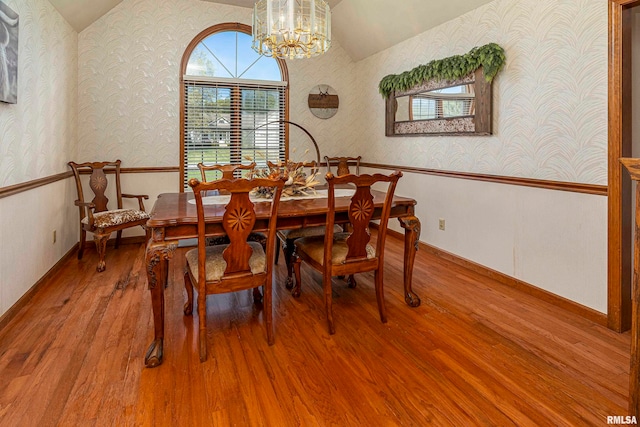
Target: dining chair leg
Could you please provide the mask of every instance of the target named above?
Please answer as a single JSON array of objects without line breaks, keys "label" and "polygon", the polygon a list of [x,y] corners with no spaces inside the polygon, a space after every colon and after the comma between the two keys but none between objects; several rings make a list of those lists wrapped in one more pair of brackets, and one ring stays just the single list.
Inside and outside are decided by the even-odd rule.
[{"label": "dining chair leg", "polygon": [[294,255],[292,262],[293,263],[293,267],[295,278],[295,285],[292,287],[291,292],[292,296],[299,297],[301,293],[301,266],[302,260],[298,257]]},{"label": "dining chair leg", "polygon": [[323,277],[323,287],[325,303],[326,311],[326,315],[328,326],[329,334],[335,334],[335,327],[333,319],[332,308],[332,283],[330,274]]},{"label": "dining chair leg", "polygon": [[190,278],[188,270],[184,272],[184,283],[187,295],[187,300],[185,304],[183,309],[184,315],[192,315],[193,311],[193,285]]},{"label": "dining chair leg", "polygon": [[98,254],[99,259],[97,269],[98,272],[103,272],[106,268],[106,264],[105,260],[106,252],[106,245],[110,235],[110,233],[106,234],[94,234],[94,240]]},{"label": "dining chair leg", "polygon": [[281,247],[280,239],[278,238],[276,238],[276,242],[275,255],[274,264],[276,265],[278,264]]},{"label": "dining chair leg", "polygon": [[356,288],[357,284],[356,279],[355,281],[355,276],[356,275],[352,274],[348,276],[347,281],[347,285],[348,287],[353,289]]},{"label": "dining chair leg", "polygon": [[260,287],[257,287],[253,288],[253,299],[255,304],[258,304],[262,302],[263,300],[263,295],[260,290]]},{"label": "dining chair leg", "polygon": [[78,249],[78,253],[77,257],[78,259],[82,259],[85,245],[86,243],[86,232],[81,226],[80,235],[80,240]]},{"label": "dining chair leg", "polygon": [[269,345],[273,345],[274,343],[273,317],[272,308],[272,283],[270,278],[268,278],[264,286],[264,303],[263,308],[265,316],[265,323],[267,331],[267,340]]},{"label": "dining chair leg", "polygon": [[121,242],[122,234],[123,230],[118,230],[117,232],[116,239],[114,247],[115,248],[117,249],[119,246]]},{"label": "dining chair leg", "polygon": [[385,305],[384,294],[383,275],[380,270],[376,270],[374,276],[375,288],[380,317],[382,323],[387,323],[386,307]]},{"label": "dining chair leg", "polygon": [[199,286],[198,291],[198,301],[199,331],[198,335],[199,351],[200,361],[204,363],[207,359],[207,342],[206,319],[206,293],[203,288],[203,286]]},{"label": "dining chair leg", "polygon": [[295,249],[295,245],[294,240],[287,239],[283,246],[283,253],[287,269],[287,276],[285,286],[288,289],[292,289],[294,285],[293,282],[293,265],[295,262],[294,255]]}]

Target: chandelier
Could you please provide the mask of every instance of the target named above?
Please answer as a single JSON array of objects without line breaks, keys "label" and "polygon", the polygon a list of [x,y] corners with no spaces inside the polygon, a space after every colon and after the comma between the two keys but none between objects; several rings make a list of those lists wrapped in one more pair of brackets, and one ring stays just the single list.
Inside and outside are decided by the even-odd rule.
[{"label": "chandelier", "polygon": [[253,49],[262,55],[278,58],[307,58],[325,53],[331,45],[331,22],[330,8],[324,0],[259,0],[254,4],[253,21]]}]

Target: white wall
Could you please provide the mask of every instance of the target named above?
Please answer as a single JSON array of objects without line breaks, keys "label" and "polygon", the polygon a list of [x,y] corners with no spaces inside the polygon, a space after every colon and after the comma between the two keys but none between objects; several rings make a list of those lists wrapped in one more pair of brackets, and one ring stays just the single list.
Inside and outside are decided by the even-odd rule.
[{"label": "white wall", "polygon": [[[387,163],[437,169],[607,185],[607,0],[497,0],[478,9],[357,63],[356,67],[361,97],[356,125],[368,159]],[[378,83],[385,75],[399,73],[436,59],[467,52],[473,48],[491,42],[499,43],[506,50],[506,66],[494,81],[494,135],[487,137],[427,137],[384,138],[384,103],[377,89]]]},{"label": "white wall", "polygon": [[[322,154],[362,155],[370,162],[606,185],[607,166],[607,58],[607,1],[498,0],[354,65],[337,42],[327,55],[304,61],[288,61],[291,86],[291,120],[304,124],[318,140]],[[220,22],[250,22],[251,10],[193,0],[157,3],[151,0],[126,0],[79,35],[79,158],[120,157],[126,166],[176,166],[179,161],[179,64],[186,45],[203,29]],[[602,197],[406,174],[399,188],[419,200],[418,211],[424,223],[421,240],[600,311],[606,311],[606,200]],[[506,48],[507,65],[494,82],[494,135],[490,137],[446,137],[384,138],[384,103],[376,87],[385,74],[401,72],[432,60],[463,52],[493,41]],[[323,121],[312,116],[305,103],[309,89],[319,83],[331,84],[340,96],[340,110],[334,118]],[[444,234],[433,233],[437,217],[444,217],[449,225]],[[308,141],[294,140],[291,148],[299,154],[309,147]],[[148,192],[167,191],[151,183]]]},{"label": "white wall", "polygon": [[[607,4],[606,0],[498,0],[356,64],[351,61],[336,40],[329,54],[309,60],[288,61],[291,87],[291,119],[305,125],[318,140],[322,154],[361,155],[370,162],[606,185],[607,165]],[[202,30],[219,22],[250,22],[251,10],[196,0],[161,2],[153,0],[125,0],[77,37],[46,0],[8,0],[21,17],[19,103],[15,106],[0,105],[0,187],[63,172],[68,160],[122,159],[124,167],[173,166],[179,165],[179,64],[186,45]],[[606,197],[411,174],[405,174],[397,192],[415,197],[423,226],[422,241],[604,312],[606,308]],[[384,138],[384,103],[376,88],[385,74],[401,72],[435,59],[463,52],[488,42],[497,42],[507,49],[507,66],[494,82],[494,136],[485,137]],[[38,258],[38,270],[30,271],[17,256],[3,248],[0,264],[0,310],[8,308],[77,240],[77,216],[71,179],[0,200],[0,241],[25,241],[31,258]],[[332,85],[341,97],[338,115],[328,121],[315,118],[308,110],[305,99],[311,87],[321,83]],[[178,188],[177,173],[126,175],[125,191],[156,194]],[[41,244],[56,226],[60,246]],[[310,147],[307,140],[293,140],[292,146],[298,154]],[[43,221],[39,210],[66,217]],[[447,220],[447,231],[436,230],[439,217]],[[17,230],[26,223],[35,224],[21,235]]]},{"label": "white wall", "polygon": [[[47,0],[2,0],[19,15],[18,99],[17,104],[0,104],[0,188],[68,171],[66,163],[75,156],[77,120],[77,34],[57,12]],[[0,240],[2,247],[0,254],[0,316],[29,289],[71,248],[77,239],[73,219],[70,213],[75,197],[70,191],[71,180],[65,180],[21,194],[0,199]],[[52,232],[57,229],[57,243],[52,244]]]},{"label": "white wall", "polygon": [[[454,254],[602,312],[607,311],[607,262],[607,198],[576,193],[419,174],[405,172],[399,183],[395,194],[413,197],[418,200],[416,215],[421,221],[422,228],[420,240]],[[389,225],[394,230],[404,233],[397,221],[392,220]],[[416,283],[429,281],[429,276],[413,278]],[[378,172],[388,174],[389,170],[376,170],[367,168],[367,172]],[[439,221],[445,219],[445,231],[439,230]]]},{"label": "white wall", "polygon": [[[607,181],[607,0],[578,0],[498,0],[357,63],[356,70],[362,99],[355,123],[360,143],[353,151],[361,153],[368,162],[477,173],[605,185]],[[423,223],[422,241],[602,312],[607,311],[607,197],[414,174],[404,174],[398,192],[418,199],[417,212]],[[506,66],[494,81],[494,135],[487,137],[428,137],[388,138],[384,136],[384,102],[377,90],[378,83],[385,75],[403,72],[431,60],[468,52],[472,47],[496,42],[506,49]],[[438,231],[438,218],[446,219],[446,231]]]},{"label": "white wall", "polygon": [[[67,179],[12,196],[0,199],[0,240],[2,247],[0,254],[0,316],[14,304],[54,265],[63,257],[78,240],[78,210],[72,205],[77,195],[73,179]],[[53,230],[56,230],[56,243],[53,242]]]},{"label": "white wall", "polygon": [[[180,162],[179,86],[181,61],[185,50],[194,37],[209,26],[229,22],[251,23],[251,9],[195,0],[182,0],[160,3],[155,0],[125,0],[78,35],[79,96],[78,145],[78,161],[121,159],[123,167],[178,166]],[[344,151],[345,141],[355,141],[358,136],[349,130],[356,99],[354,65],[336,41],[328,54],[321,57],[287,62],[290,87],[290,121],[302,124],[315,138],[322,154],[333,155]],[[179,191],[180,176],[175,173],[143,174],[123,174],[123,189],[152,195],[147,208],[152,207],[158,193]],[[319,83],[331,85],[340,96],[340,110],[331,120],[317,119],[307,108],[307,97],[310,90]],[[295,127],[291,127],[290,158],[301,160],[313,159],[315,155],[311,140]],[[124,231],[124,236],[143,235],[141,228]]]},{"label": "white wall", "polygon": [[[240,22],[250,25],[252,9],[242,8],[197,0],[158,1],[154,0],[125,0],[79,35],[79,157],[83,159],[104,158],[121,158],[125,167],[156,166],[178,166],[180,157],[179,110],[180,63],[186,47],[199,32],[213,25],[228,22]],[[345,141],[353,141],[358,135],[349,131],[356,100],[354,66],[337,41],[327,55],[302,61],[287,61],[290,79],[290,119],[305,126],[316,139],[323,154],[342,152]],[[307,95],[314,86],[321,83],[330,85],[339,93],[341,106],[337,115],[330,120],[321,120],[312,115],[307,107]],[[296,137],[291,142],[292,156],[302,155],[307,149],[313,150],[312,143],[294,129]]]}]

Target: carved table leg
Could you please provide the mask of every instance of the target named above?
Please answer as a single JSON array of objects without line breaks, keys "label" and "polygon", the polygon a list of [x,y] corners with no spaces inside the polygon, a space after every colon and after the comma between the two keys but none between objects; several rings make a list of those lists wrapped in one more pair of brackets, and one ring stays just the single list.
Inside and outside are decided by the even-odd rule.
[{"label": "carved table leg", "polygon": [[398,217],[401,226],[405,229],[404,263],[404,282],[405,302],[412,307],[418,307],[421,303],[420,298],[412,290],[412,276],[415,257],[418,247],[418,243],[421,229],[421,225],[419,220],[416,216]]},{"label": "carved table leg", "polygon": [[148,284],[151,295],[154,320],[154,340],[150,345],[145,356],[145,366],[150,368],[158,366],[163,362],[164,316],[164,290],[167,280],[167,264],[177,246],[176,244],[168,244],[161,242],[155,242],[151,241],[147,246],[146,253],[146,260]]}]

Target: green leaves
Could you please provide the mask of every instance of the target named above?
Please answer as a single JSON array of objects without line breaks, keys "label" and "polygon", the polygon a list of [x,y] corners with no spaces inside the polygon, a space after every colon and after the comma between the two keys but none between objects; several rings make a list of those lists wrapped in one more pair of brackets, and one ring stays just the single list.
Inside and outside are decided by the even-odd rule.
[{"label": "green leaves", "polygon": [[429,80],[435,79],[440,80],[449,80],[461,78],[481,67],[484,67],[484,74],[487,82],[491,82],[503,66],[505,62],[505,54],[504,49],[494,42],[483,46],[474,48],[466,54],[453,56],[438,60],[433,60],[425,65],[420,65],[409,71],[404,72],[398,75],[393,74],[385,76],[379,83],[379,91],[386,99],[392,92],[405,90]]}]

